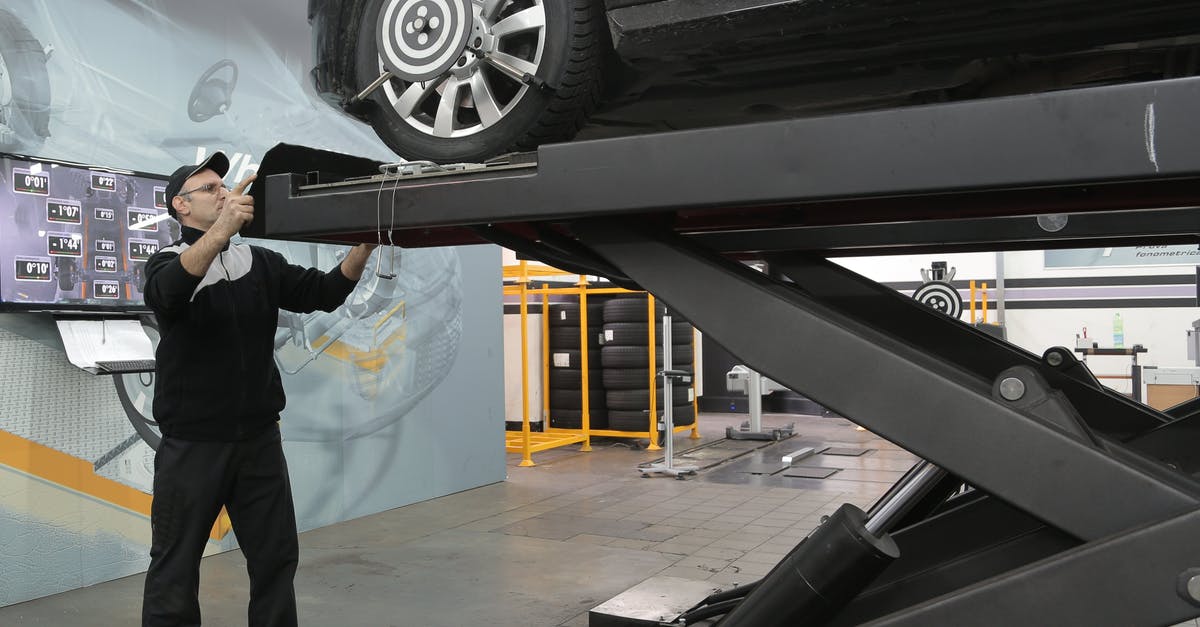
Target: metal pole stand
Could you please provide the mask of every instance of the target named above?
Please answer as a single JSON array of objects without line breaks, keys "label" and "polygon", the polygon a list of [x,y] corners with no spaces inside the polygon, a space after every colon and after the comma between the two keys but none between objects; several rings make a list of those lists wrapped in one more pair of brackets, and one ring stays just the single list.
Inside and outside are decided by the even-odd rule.
[{"label": "metal pole stand", "polygon": [[663,418],[659,424],[664,427],[664,462],[637,467],[643,478],[647,478],[653,473],[660,473],[674,476],[682,481],[685,475],[695,475],[699,467],[694,465],[675,466],[673,462],[673,443],[674,435],[673,412],[673,382],[690,383],[692,374],[685,371],[672,369],[672,348],[671,317],[668,312],[662,318],[662,354],[663,370],[656,375],[663,381]]},{"label": "metal pole stand", "polygon": [[758,372],[741,365],[735,365],[726,375],[727,391],[739,391],[748,395],[748,410],[750,419],[743,422],[740,428],[726,427],[726,438],[736,440],[771,440],[778,441],[793,436],[795,426],[794,422],[782,427],[776,427],[765,433],[762,428],[762,394],[785,389],[769,379],[764,379]]}]

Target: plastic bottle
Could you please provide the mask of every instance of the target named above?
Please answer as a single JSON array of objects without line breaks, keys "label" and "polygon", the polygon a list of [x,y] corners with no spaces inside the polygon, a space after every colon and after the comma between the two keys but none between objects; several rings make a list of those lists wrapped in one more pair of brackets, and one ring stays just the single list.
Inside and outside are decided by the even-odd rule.
[{"label": "plastic bottle", "polygon": [[1120,313],[1115,313],[1113,320],[1113,344],[1115,348],[1124,348],[1124,342],[1123,321]]}]

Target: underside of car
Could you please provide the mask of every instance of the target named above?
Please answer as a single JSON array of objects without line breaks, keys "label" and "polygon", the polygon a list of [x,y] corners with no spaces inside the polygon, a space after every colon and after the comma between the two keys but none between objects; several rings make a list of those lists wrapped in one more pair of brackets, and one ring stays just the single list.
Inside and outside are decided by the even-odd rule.
[{"label": "underside of car", "polygon": [[[963,2],[762,0],[695,1],[691,0],[459,0],[476,10],[475,32],[512,31],[512,37],[496,37],[494,48],[473,47],[467,38],[459,68],[415,82],[391,76],[373,91],[365,90],[389,68],[370,41],[389,27],[378,25],[385,15],[406,15],[416,0],[362,0],[344,3],[311,0],[310,12],[317,58],[313,76],[323,97],[367,122],[402,157],[470,161],[580,136],[591,138],[1008,95],[1194,75],[1200,68],[1200,4],[1194,2],[972,1]],[[446,95],[447,84],[463,91]]]}]

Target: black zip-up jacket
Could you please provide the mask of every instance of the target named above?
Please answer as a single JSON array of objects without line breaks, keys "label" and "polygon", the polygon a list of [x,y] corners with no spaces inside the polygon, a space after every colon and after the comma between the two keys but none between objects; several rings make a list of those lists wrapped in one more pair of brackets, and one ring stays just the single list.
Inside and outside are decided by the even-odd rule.
[{"label": "black zip-up jacket", "polygon": [[145,302],[156,314],[160,336],[158,348],[153,415],[164,435],[190,440],[233,441],[248,438],[274,424],[285,405],[285,395],[274,359],[274,341],[280,309],[296,312],[332,311],[343,303],[356,284],[342,274],[340,266],[327,273],[288,263],[280,253],[247,244],[230,244],[215,258],[204,277],[194,277],[183,268],[178,256],[205,233],[197,229],[183,226],[181,239],[157,252],[146,262]]}]

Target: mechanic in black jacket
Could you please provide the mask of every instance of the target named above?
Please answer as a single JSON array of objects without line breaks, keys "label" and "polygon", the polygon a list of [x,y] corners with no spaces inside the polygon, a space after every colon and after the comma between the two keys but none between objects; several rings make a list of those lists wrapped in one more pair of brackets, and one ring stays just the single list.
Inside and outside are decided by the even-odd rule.
[{"label": "mechanic in black jacket", "polygon": [[224,505],[246,560],[250,580],[249,625],[256,626],[297,625],[293,580],[298,560],[298,541],[292,495],[277,422],[286,400],[273,355],[279,308],[295,312],[332,311],[343,303],[361,276],[374,245],[358,245],[329,273],[292,265],[274,251],[229,240],[253,218],[253,198],[243,194],[253,175],[230,191],[221,182],[230,167],[227,157],[218,151],[199,165],[182,166],[171,177],[165,191],[170,213],[182,226],[182,239],[159,251],[146,262],[145,302],[156,314],[160,334],[153,411],[163,436],[155,458],[151,561],[146,577],[142,625],[200,625],[199,564],[214,521]]}]

